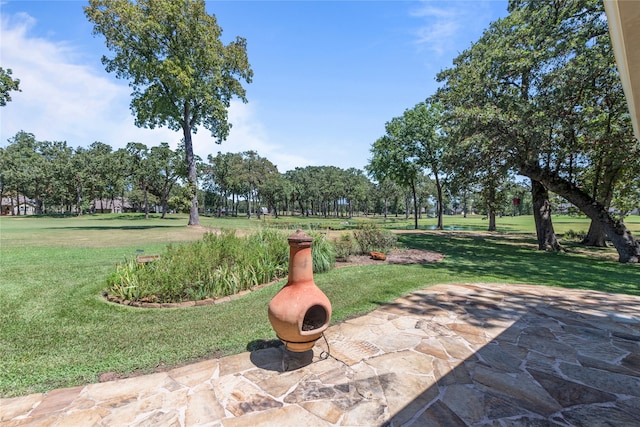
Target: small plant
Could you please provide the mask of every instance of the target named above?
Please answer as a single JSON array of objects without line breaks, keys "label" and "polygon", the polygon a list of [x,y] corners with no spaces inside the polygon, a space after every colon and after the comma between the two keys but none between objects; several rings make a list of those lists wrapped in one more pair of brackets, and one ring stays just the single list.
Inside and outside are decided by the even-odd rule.
[{"label": "small plant", "polygon": [[396,235],[389,231],[381,229],[374,224],[366,224],[354,231],[354,238],[358,244],[362,254],[368,254],[373,251],[386,253],[395,247],[397,243],[397,239]]}]

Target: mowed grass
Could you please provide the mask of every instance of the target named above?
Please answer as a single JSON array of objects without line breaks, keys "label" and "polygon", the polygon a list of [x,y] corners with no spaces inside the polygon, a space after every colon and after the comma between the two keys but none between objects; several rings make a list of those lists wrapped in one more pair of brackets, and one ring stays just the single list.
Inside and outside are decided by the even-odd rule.
[{"label": "mowed grass", "polygon": [[[202,218],[203,228],[186,228],[187,218],[181,215],[162,220],[156,217],[146,220],[140,216],[95,215],[76,218],[1,217],[0,225],[0,396],[9,397],[93,382],[104,372],[129,373],[146,372],[191,361],[246,351],[253,341],[275,339],[267,317],[267,305],[284,281],[221,305],[177,309],[139,309],[107,303],[101,296],[106,277],[118,262],[141,253],[160,254],[167,243],[199,239],[209,228],[230,228],[248,232],[271,221],[241,218]],[[404,246],[437,251],[446,255],[444,262],[424,265],[380,265],[344,268],[316,275],[315,280],[333,302],[333,323],[367,312],[408,292],[440,283],[465,282],[525,283],[606,291],[640,295],[640,265],[618,264],[613,248],[587,250],[567,241],[568,253],[552,253],[536,251],[531,217],[505,217],[498,220],[499,233],[467,232],[474,227],[485,231],[487,223],[481,218],[447,217],[444,224],[455,224],[460,231],[429,231],[434,219],[421,220],[423,231],[415,232],[407,229],[412,220],[397,219],[379,220],[384,227],[400,229],[400,241]],[[282,217],[302,229],[311,221],[337,235],[348,220],[305,219]],[[563,230],[586,231],[589,223],[583,218],[553,219],[559,234]],[[634,217],[625,221],[638,236],[640,232],[640,220]]]}]

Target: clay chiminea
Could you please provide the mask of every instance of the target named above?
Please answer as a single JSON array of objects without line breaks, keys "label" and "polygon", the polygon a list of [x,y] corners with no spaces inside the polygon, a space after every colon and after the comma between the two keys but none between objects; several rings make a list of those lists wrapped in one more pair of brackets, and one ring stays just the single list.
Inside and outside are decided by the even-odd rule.
[{"label": "clay chiminea", "polygon": [[285,286],[276,294],[269,304],[268,311],[269,320],[278,337],[285,345],[286,349],[296,352],[303,352],[311,349],[329,325],[332,311],[331,304],[326,295],[318,288],[314,282],[311,250],[312,238],[300,230],[288,237],[290,249],[288,280]]}]

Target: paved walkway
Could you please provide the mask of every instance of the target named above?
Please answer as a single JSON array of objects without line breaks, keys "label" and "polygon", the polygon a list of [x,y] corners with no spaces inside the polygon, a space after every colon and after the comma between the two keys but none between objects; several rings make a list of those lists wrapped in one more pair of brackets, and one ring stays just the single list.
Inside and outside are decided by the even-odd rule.
[{"label": "paved walkway", "polygon": [[406,296],[371,313],[330,327],[312,352],[288,355],[281,348],[273,347],[178,368],[168,372],[60,390],[0,401],[0,426],[327,426],[640,426],[640,298],[628,296],[534,286],[457,284],[434,286]]}]

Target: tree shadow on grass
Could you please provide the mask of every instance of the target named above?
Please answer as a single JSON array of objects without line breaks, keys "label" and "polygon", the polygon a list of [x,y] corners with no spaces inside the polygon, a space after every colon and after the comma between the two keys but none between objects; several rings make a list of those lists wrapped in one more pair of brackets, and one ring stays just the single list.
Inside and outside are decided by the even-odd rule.
[{"label": "tree shadow on grass", "polygon": [[621,264],[615,261],[572,253],[556,253],[537,250],[534,240],[523,237],[498,236],[471,236],[423,234],[402,234],[399,239],[409,247],[435,251],[445,254],[445,261],[440,263],[424,265],[426,269],[438,269],[448,271],[448,275],[457,280],[482,277],[484,281],[499,281],[515,283],[532,283],[546,285],[640,295],[640,266],[633,264]]},{"label": "tree shadow on grass", "polygon": [[68,230],[90,230],[94,231],[115,230],[142,230],[159,229],[163,229],[170,228],[178,230],[178,228],[174,225],[162,225],[154,224],[152,225],[115,225],[93,226],[76,226],[46,227],[46,229],[53,230],[57,230],[61,229]]}]

